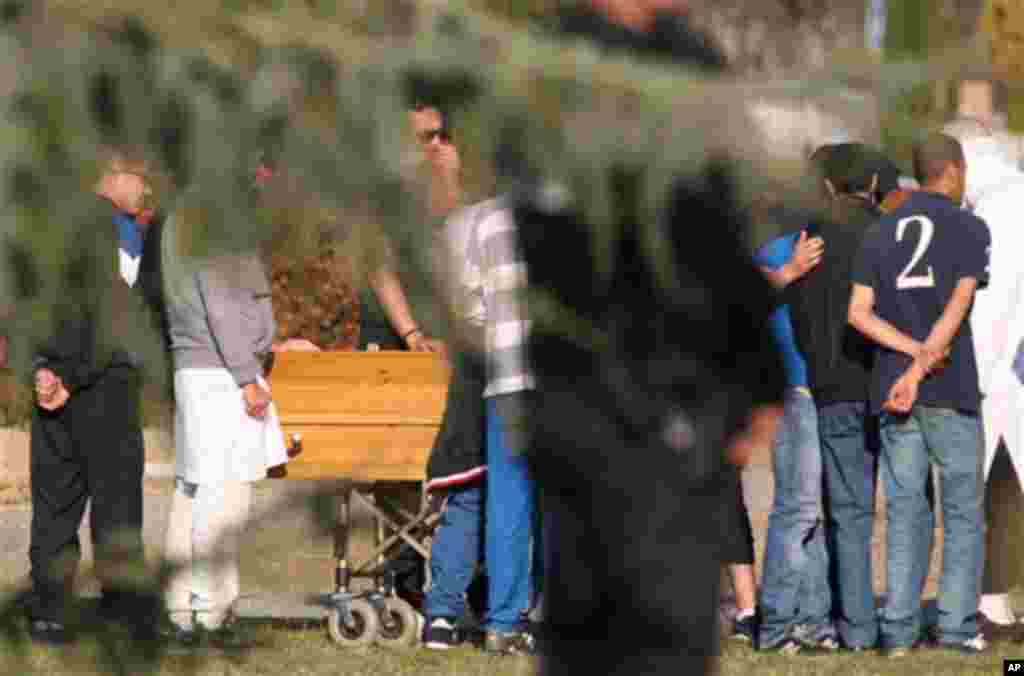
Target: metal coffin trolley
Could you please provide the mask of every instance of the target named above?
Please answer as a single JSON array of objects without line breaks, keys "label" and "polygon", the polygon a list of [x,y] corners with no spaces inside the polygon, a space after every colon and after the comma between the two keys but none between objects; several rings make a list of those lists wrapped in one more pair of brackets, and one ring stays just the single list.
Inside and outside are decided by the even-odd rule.
[{"label": "metal coffin trolley", "polygon": [[[326,616],[331,640],[350,647],[372,644],[411,645],[418,641],[422,619],[411,605],[397,596],[387,562],[405,544],[429,560],[429,538],[439,517],[427,504],[425,493],[426,463],[444,411],[449,368],[434,353],[381,352],[278,352],[270,381],[291,459],[279,479],[344,479],[334,538],[335,576],[333,592],[303,601],[305,616]],[[354,561],[350,554],[350,511],[357,505],[370,513],[375,525],[375,545],[367,557]],[[415,482],[419,489],[418,509],[411,509],[372,495],[376,482]],[[354,577],[370,578],[376,583],[370,591],[356,592],[349,587]],[[251,615],[242,604],[238,615]],[[296,613],[285,611],[271,614],[289,616]]]}]

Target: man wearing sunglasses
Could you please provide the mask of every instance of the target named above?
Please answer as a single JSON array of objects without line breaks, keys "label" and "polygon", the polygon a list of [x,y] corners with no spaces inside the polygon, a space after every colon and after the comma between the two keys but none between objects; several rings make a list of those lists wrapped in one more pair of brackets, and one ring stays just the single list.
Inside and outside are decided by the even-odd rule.
[{"label": "man wearing sunglasses", "polygon": [[78,531],[88,501],[97,572],[102,586],[101,613],[141,631],[154,629],[157,604],[152,598],[139,594],[126,578],[140,575],[143,562],[142,521],[143,437],[140,416],[140,368],[160,356],[162,344],[146,311],[138,280],[143,240],[135,219],[150,192],[146,163],[124,151],[113,151],[101,164],[103,171],[94,191],[99,199],[82,219],[89,231],[75,239],[81,246],[69,252],[68,272],[55,312],[55,333],[36,349],[33,362],[36,402],[31,425],[31,485],[33,509],[30,554],[34,595],[29,609],[31,637],[41,642],[64,643],[71,637],[66,621],[72,583],[80,554]]},{"label": "man wearing sunglasses", "polygon": [[[439,352],[444,348],[441,342],[428,336],[417,319],[426,320],[433,330],[438,328],[428,307],[432,303],[410,304],[411,288],[403,269],[416,252],[403,250],[403,243],[388,242],[385,247],[384,263],[370,273],[370,288],[360,293],[360,350],[374,343],[381,349]],[[452,143],[445,115],[436,107],[418,104],[409,113],[410,123],[419,147],[422,161],[427,172],[429,219],[442,219],[461,203],[460,163],[457,151]],[[414,315],[413,305],[421,314],[418,318]]]}]

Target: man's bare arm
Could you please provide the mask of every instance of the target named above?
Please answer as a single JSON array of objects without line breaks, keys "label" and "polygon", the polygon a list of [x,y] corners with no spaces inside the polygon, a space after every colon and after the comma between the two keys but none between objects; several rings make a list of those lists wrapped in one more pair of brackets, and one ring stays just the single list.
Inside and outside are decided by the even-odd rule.
[{"label": "man's bare arm", "polygon": [[972,304],[978,285],[978,280],[972,277],[966,277],[959,280],[948,303],[939,319],[933,327],[924,344],[925,349],[936,354],[942,354],[951,344],[966,318]]},{"label": "man's bare arm", "polygon": [[370,278],[370,283],[375,294],[383,307],[388,319],[398,335],[403,336],[417,328],[417,324],[413,318],[412,313],[401,283],[396,275],[390,270],[386,268],[380,268]]},{"label": "man's bare arm", "polygon": [[388,268],[382,267],[369,278],[371,286],[382,306],[392,327],[412,351],[422,351],[439,352],[444,348],[440,341],[426,337],[419,328],[412,315],[411,309],[401,283],[396,275]]},{"label": "man's bare arm", "polygon": [[848,313],[848,320],[849,324],[875,342],[890,349],[903,353],[916,358],[922,350],[922,344],[915,340],[884,320],[874,313],[874,292],[872,288],[864,285],[854,283]]}]

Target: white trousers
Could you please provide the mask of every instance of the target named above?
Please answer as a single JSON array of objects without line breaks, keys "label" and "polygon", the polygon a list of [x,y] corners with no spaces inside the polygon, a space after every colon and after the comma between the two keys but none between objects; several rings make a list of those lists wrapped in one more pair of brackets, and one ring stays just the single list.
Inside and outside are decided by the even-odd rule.
[{"label": "white trousers", "polygon": [[193,484],[178,478],[175,483],[165,543],[165,559],[176,569],[167,588],[165,600],[171,620],[180,627],[190,630],[195,622],[207,629],[215,630],[223,624],[240,592],[239,571],[239,545],[250,511],[252,486],[250,482],[225,482]]}]

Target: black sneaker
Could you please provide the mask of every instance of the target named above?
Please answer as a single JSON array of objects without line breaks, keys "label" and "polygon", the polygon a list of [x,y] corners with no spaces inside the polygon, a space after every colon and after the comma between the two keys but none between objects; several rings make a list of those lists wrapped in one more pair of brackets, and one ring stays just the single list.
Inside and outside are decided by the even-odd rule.
[{"label": "black sneaker", "polygon": [[763,648],[759,651],[772,654],[789,657],[802,656],[821,656],[835,654],[834,650],[826,649],[817,645],[810,645],[795,638],[790,637],[784,640],[780,643],[770,647]]},{"label": "black sneaker", "polygon": [[735,620],[732,631],[730,635],[730,639],[746,643],[755,644],[756,638],[758,633],[759,625],[758,619],[756,613],[740,619]]},{"label": "black sneaker", "polygon": [[446,650],[456,646],[460,643],[459,634],[454,623],[450,618],[438,617],[431,620],[424,626],[422,640],[424,646],[429,649],[436,650]]},{"label": "black sneaker", "polygon": [[161,626],[159,634],[164,653],[172,656],[191,655],[205,648],[199,629],[182,627],[168,621],[165,625]]},{"label": "black sneaker", "polygon": [[65,625],[59,622],[40,619],[31,619],[29,623],[29,635],[33,641],[51,645],[64,645],[71,642],[71,638],[70,633]]},{"label": "black sneaker", "polygon": [[519,631],[507,632],[495,630],[487,630],[483,648],[485,653],[498,654],[521,654],[530,655],[536,653],[536,638],[528,631]]}]

